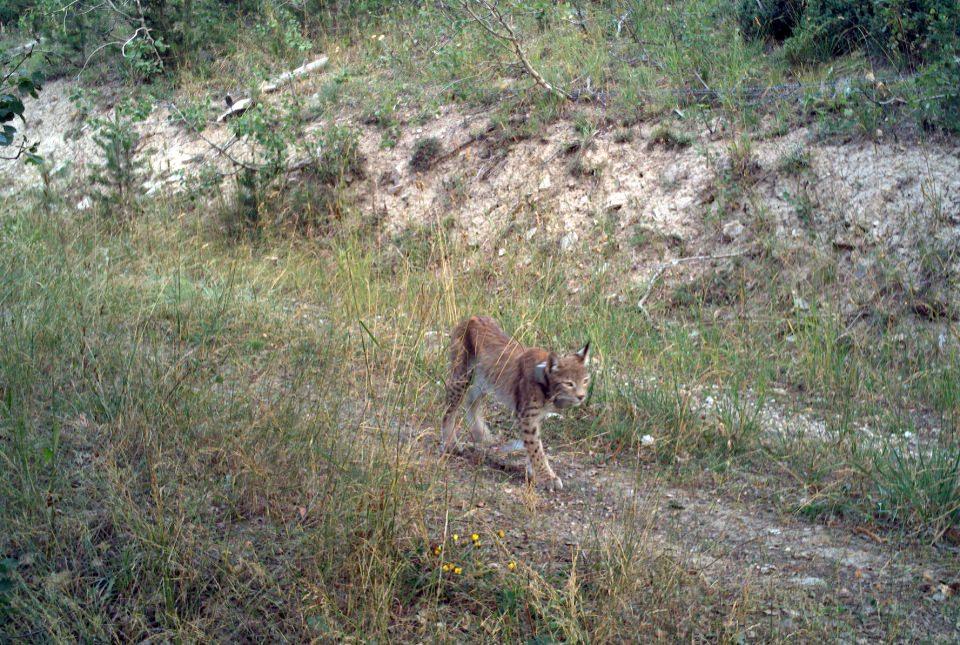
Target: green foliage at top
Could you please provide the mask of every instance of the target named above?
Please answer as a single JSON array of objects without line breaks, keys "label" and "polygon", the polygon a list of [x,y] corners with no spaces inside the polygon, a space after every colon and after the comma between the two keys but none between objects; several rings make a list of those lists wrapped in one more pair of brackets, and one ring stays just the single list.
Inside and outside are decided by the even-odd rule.
[{"label": "green foliage at top", "polygon": [[791,40],[787,45],[787,56],[796,63],[826,60],[862,48],[871,54],[896,64],[935,63],[960,36],[960,6],[952,0],[885,0],[878,2],[864,2],[857,0],[740,0],[738,7],[738,20],[742,35],[749,40],[758,39]]},{"label": "green foliage at top", "polygon": [[[9,72],[4,65],[3,75],[0,79],[0,147],[8,147],[13,145],[17,131],[16,120],[23,122],[25,109],[23,98],[27,96],[36,98],[41,87],[41,76],[37,71],[29,74],[20,72],[20,68],[30,54],[11,64]],[[34,148],[21,148],[21,152],[26,152],[29,158],[37,160]]]},{"label": "green foliage at top", "polygon": [[792,35],[801,17],[804,4],[803,0],[740,0],[737,13],[738,21],[741,33],[749,40],[769,38],[778,41],[784,40]]}]

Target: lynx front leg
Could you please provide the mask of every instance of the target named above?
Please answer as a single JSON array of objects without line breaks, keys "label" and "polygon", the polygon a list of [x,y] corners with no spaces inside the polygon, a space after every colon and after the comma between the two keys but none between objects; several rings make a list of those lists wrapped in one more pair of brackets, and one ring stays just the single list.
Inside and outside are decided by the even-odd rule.
[{"label": "lynx front leg", "polygon": [[543,448],[539,433],[539,427],[541,414],[541,410],[526,410],[520,414],[520,422],[523,442],[528,456],[527,471],[535,475],[536,480],[542,483],[550,490],[562,490],[562,481],[554,472],[549,464]]}]

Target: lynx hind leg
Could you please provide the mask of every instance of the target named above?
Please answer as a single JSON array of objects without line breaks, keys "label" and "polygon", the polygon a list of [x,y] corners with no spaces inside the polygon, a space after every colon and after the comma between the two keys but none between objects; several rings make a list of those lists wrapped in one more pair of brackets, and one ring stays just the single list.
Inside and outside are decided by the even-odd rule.
[{"label": "lynx hind leg", "polygon": [[451,452],[456,446],[456,413],[470,384],[473,374],[473,366],[468,363],[464,355],[458,360],[454,361],[450,377],[446,384],[446,407],[441,426],[441,448],[443,452]]},{"label": "lynx hind leg", "polygon": [[489,444],[493,442],[493,437],[484,419],[484,410],[486,394],[478,378],[475,378],[473,384],[469,389],[467,393],[466,416],[467,423],[469,427],[472,441],[476,444],[483,445]]},{"label": "lynx hind leg", "polygon": [[535,480],[543,485],[549,490],[557,491],[562,489],[563,485],[561,480],[552,469],[546,456],[539,433],[540,410],[527,410],[521,416],[520,422],[524,446],[527,453],[527,475],[533,475]]}]

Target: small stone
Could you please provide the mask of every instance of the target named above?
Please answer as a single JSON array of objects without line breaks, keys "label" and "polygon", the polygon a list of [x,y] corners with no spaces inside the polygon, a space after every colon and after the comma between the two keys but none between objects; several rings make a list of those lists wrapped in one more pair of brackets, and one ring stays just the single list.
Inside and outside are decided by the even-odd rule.
[{"label": "small stone", "polygon": [[793,578],[789,581],[798,586],[805,587],[826,586],[827,583],[821,578],[812,576],[808,576],[804,577],[799,577]]},{"label": "small stone", "polygon": [[534,237],[538,230],[538,228],[536,227],[532,227],[526,232],[524,236],[527,241],[530,241]]},{"label": "small stone", "polygon": [[723,225],[722,230],[722,236],[725,241],[730,242],[737,240],[745,233],[745,226],[738,220],[733,220]]},{"label": "small stone", "polygon": [[612,194],[608,197],[604,207],[605,211],[610,212],[622,209],[628,203],[628,195],[624,192],[618,192]]},{"label": "small stone", "polygon": [[78,211],[83,211],[88,209],[92,207],[93,202],[90,196],[86,196],[77,203],[76,207]]},{"label": "small stone", "polygon": [[566,252],[570,251],[578,240],[578,236],[576,232],[571,231],[562,236],[559,242],[560,252]]},{"label": "small stone", "polygon": [[641,445],[647,447],[655,445],[655,438],[648,434],[646,434],[641,437]]},{"label": "small stone", "polygon": [[549,189],[552,185],[552,181],[549,175],[545,175],[541,180],[539,184],[538,189],[542,191]]},{"label": "small stone", "polygon": [[222,113],[217,118],[217,122],[221,123],[232,117],[242,114],[250,108],[254,102],[249,98],[245,98],[234,102]]}]

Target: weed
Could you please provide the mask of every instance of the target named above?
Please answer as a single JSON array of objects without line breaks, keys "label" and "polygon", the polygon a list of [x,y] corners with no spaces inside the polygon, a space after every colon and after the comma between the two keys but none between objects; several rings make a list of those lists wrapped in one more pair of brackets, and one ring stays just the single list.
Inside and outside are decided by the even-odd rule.
[{"label": "weed", "polygon": [[794,176],[803,174],[809,170],[811,166],[811,157],[809,151],[799,146],[792,148],[784,154],[778,162],[777,167],[779,171],[785,174]]},{"label": "weed", "polygon": [[929,448],[923,447],[916,451],[905,445],[896,441],[889,442],[885,449],[875,456],[870,473],[876,492],[876,511],[881,518],[917,528],[936,541],[951,527],[960,524],[960,447],[946,438]]},{"label": "weed", "polygon": [[679,132],[671,128],[665,124],[660,124],[652,132],[648,142],[648,148],[652,148],[658,146],[671,150],[678,150],[688,147],[693,143],[693,139],[685,133]]},{"label": "weed", "polygon": [[321,182],[330,186],[337,187],[354,180],[365,178],[365,160],[359,149],[359,134],[354,130],[346,127],[336,126],[330,126],[320,132],[316,140],[316,146],[319,151],[311,167],[312,171]]},{"label": "weed", "polygon": [[633,130],[627,127],[623,127],[618,129],[614,134],[613,141],[618,144],[624,144],[632,142],[634,139],[635,135]]},{"label": "weed", "polygon": [[759,175],[761,168],[753,152],[753,146],[748,136],[741,136],[732,140],[727,147],[727,154],[724,166],[724,175],[726,180],[732,184],[738,186],[754,181]]},{"label": "weed", "polygon": [[418,172],[424,172],[431,169],[443,152],[443,146],[439,139],[435,137],[428,137],[419,139],[415,142],[412,156],[410,162],[411,168]]}]

